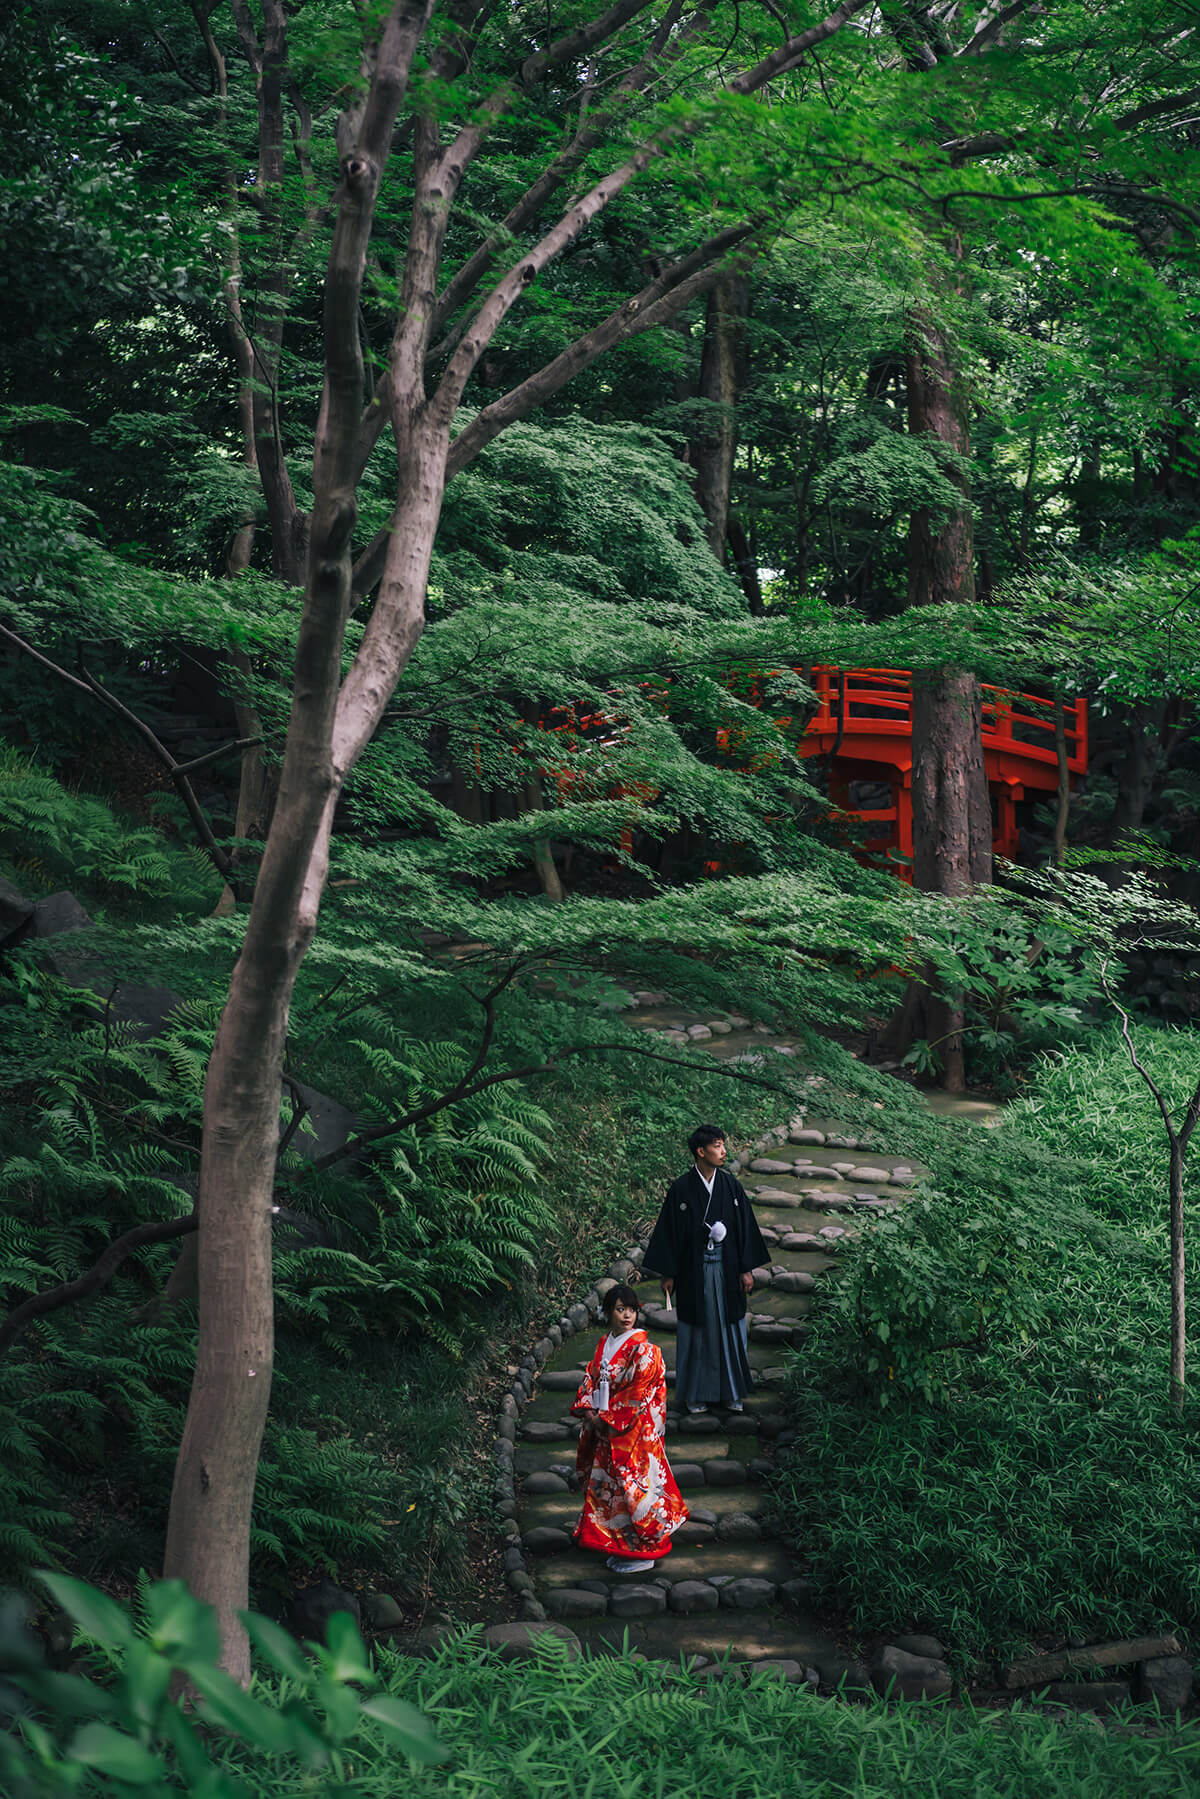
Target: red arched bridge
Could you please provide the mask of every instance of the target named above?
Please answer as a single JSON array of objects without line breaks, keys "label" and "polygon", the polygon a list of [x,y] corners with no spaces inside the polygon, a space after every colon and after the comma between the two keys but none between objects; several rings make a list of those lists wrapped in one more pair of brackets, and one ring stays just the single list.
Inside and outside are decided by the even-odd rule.
[{"label": "red arched bridge", "polygon": [[[863,845],[872,858],[892,852],[912,859],[912,678],[910,670],[885,668],[843,670],[820,666],[807,672],[819,705],[795,751],[802,757],[820,755],[830,759],[830,796],[840,808],[874,829]],[[1057,713],[1062,712],[1069,777],[1078,777],[1087,767],[1087,716],[1085,700],[1059,701],[985,685],[982,689],[982,744],[993,813],[993,852],[1015,858],[1018,845],[1016,806],[1021,800],[1054,794],[1058,787]]]},{"label": "red arched bridge", "polygon": [[[913,851],[912,766],[912,676],[910,670],[891,668],[848,669],[805,666],[794,670],[813,686],[818,708],[798,736],[790,716],[775,720],[798,756],[828,758],[830,798],[839,809],[868,827],[859,854],[868,863],[890,856],[894,871],[907,880]],[[993,852],[1015,858],[1018,846],[1017,804],[1026,799],[1055,793],[1058,786],[1057,726],[1060,713],[1069,780],[1085,772],[1087,764],[1087,717],[1085,700],[1060,701],[986,685],[982,689],[982,744],[993,813]],[[570,756],[587,749],[601,753],[627,730],[617,713],[557,705],[539,727],[553,733]],[[607,784],[595,760],[586,776],[583,763],[559,763],[542,771],[555,782],[560,800],[589,787],[632,797],[649,804],[658,790],[648,783]],[[719,754],[737,757],[742,733],[722,726],[715,735]],[[750,679],[751,703],[763,704],[759,677]],[[625,854],[632,850],[632,828],[621,833]],[[660,699],[669,705],[665,686]]]}]

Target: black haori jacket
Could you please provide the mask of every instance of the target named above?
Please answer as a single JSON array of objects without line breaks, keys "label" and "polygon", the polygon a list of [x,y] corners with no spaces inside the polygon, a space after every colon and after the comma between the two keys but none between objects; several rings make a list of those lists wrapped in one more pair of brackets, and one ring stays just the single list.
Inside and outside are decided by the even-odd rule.
[{"label": "black haori jacket", "polygon": [[695,1326],[703,1325],[703,1255],[709,1232],[704,1221],[707,1207],[708,1224],[721,1220],[727,1228],[722,1246],[726,1315],[731,1322],[744,1316],[747,1307],[739,1276],[768,1262],[768,1254],[748,1198],[740,1183],[723,1167],[716,1172],[711,1202],[703,1181],[695,1166],[670,1186],[644,1255],[644,1269],[675,1281],[674,1302],[680,1321]]}]

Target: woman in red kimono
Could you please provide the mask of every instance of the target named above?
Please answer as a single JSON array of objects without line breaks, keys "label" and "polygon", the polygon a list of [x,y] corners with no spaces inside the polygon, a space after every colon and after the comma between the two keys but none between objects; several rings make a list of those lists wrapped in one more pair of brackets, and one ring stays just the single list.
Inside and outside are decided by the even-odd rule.
[{"label": "woman in red kimono", "polygon": [[573,1536],[581,1547],[605,1552],[612,1571],[629,1575],[651,1566],[671,1551],[671,1535],[689,1516],[670,1469],[664,1446],[666,1395],[665,1370],[661,1353],[636,1326],[638,1303],[632,1288],[619,1284],[608,1291],[602,1303],[610,1328],[588,1365],[573,1408],[584,1420],[577,1453],[577,1470],[584,1489],[583,1511]]}]

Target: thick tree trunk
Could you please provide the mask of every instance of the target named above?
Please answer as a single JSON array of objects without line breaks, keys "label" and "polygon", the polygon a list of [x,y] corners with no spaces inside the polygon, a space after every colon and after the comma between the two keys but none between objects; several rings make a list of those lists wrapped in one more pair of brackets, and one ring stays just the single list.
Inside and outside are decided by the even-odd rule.
[{"label": "thick tree trunk", "polygon": [[[943,667],[913,675],[913,883],[918,889],[954,896],[989,878],[991,866],[991,811],[981,739],[981,699],[978,679],[963,671]],[[975,598],[971,503],[965,464],[970,449],[967,400],[954,364],[953,346],[944,327],[927,315],[916,321],[917,341],[908,358],[909,432],[934,440],[946,449],[945,472],[962,493],[962,505],[936,527],[927,509],[913,514],[909,538],[909,600],[912,605],[968,604]],[[926,1009],[931,1042],[937,1042],[947,1091],[965,1088],[961,1006],[930,996]]]},{"label": "thick tree trunk", "polygon": [[1125,754],[1117,772],[1117,796],[1112,828],[1114,842],[1123,832],[1136,832],[1142,828],[1147,803],[1152,792],[1159,763],[1160,734],[1163,710],[1162,704],[1141,704],[1131,707],[1125,721]]},{"label": "thick tree trunk", "polygon": [[695,495],[708,523],[708,541],[717,559],[725,562],[732,478],[737,440],[736,406],[746,379],[745,324],[749,309],[749,278],[744,274],[729,270],[717,279],[709,296],[699,383],[699,397],[708,403],[705,421],[689,447],[689,458],[695,470]]}]

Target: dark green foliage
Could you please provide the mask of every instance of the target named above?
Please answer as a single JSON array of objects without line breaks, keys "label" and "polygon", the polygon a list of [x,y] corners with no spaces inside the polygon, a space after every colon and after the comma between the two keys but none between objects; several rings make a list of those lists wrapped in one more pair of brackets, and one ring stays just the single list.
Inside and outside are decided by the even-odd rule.
[{"label": "dark green foliage", "polygon": [[[1174,1417],[1167,1394],[1168,1282],[1165,1148],[1157,1115],[1112,1034],[1093,1033],[1087,1044],[1044,1062],[999,1131],[939,1124],[899,1097],[888,1107],[887,1146],[920,1157],[931,1169],[928,1197],[847,1252],[792,1391],[802,1449],[791,1453],[775,1488],[778,1515],[813,1560],[819,1584],[867,1630],[933,1629],[965,1659],[1002,1653],[1043,1634],[1099,1639],[1169,1628],[1192,1632],[1200,1618],[1192,1549],[1197,1523],[1196,1401]],[[1188,1035],[1143,1030],[1141,1048],[1171,1092],[1195,1082]]]},{"label": "dark green foliage", "polygon": [[[0,1612],[0,1667],[5,1680],[0,1705],[11,1727],[0,1734],[0,1770],[11,1799],[80,1792],[190,1793],[203,1799],[233,1799],[247,1790],[228,1765],[227,1754],[249,1753],[257,1769],[300,1780],[299,1790],[310,1790],[319,1778],[326,1791],[349,1791],[340,1784],[364,1754],[390,1753],[411,1767],[447,1760],[447,1751],[419,1710],[385,1691],[349,1614],[339,1612],[329,1622],[326,1644],[298,1645],[276,1622],[247,1613],[243,1616],[258,1658],[284,1690],[247,1694],[217,1664],[220,1641],[213,1610],[194,1599],[181,1581],[140,1583],[137,1618],[102,1592],[61,1575],[41,1574],[39,1582],[68,1618],[77,1641],[86,1646],[94,1674],[53,1672],[43,1665],[36,1640],[22,1625],[19,1606],[9,1599]],[[190,1716],[181,1708],[170,1683],[184,1675],[194,1697]]]},{"label": "dark green foliage", "polygon": [[[947,1799],[1092,1799],[1127,1791],[1155,1799],[1185,1799],[1200,1792],[1200,1750],[1191,1727],[1142,1713],[1126,1729],[1085,1730],[1018,1705],[1006,1712],[831,1703],[764,1676],[702,1683],[685,1669],[615,1657],[569,1661],[561,1644],[549,1641],[529,1660],[504,1664],[468,1634],[424,1660],[377,1650],[373,1667],[345,1614],[331,1621],[327,1646],[299,1646],[267,1618],[245,1616],[262,1676],[247,1696],[214,1668],[215,1632],[209,1615],[169,1581],[143,1590],[138,1624],[100,1592],[59,1580],[49,1585],[106,1672],[99,1678],[48,1673],[13,1612],[3,1615],[0,1668],[10,1683],[6,1704],[28,1703],[14,1733],[0,1737],[0,1766],[13,1799],[59,1799],[59,1795],[137,1790],[152,1796],[185,1790],[201,1799],[302,1794],[455,1795],[460,1799],[611,1799],[683,1791],[703,1799],[760,1799],[761,1795],[801,1790],[815,1799],[874,1799],[883,1793],[934,1792]],[[169,1668],[184,1668],[197,1692],[193,1714],[178,1713],[166,1692]]]}]

